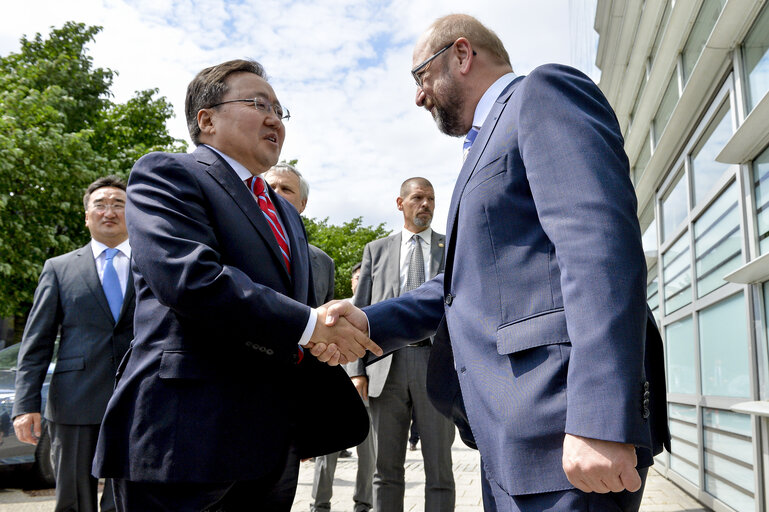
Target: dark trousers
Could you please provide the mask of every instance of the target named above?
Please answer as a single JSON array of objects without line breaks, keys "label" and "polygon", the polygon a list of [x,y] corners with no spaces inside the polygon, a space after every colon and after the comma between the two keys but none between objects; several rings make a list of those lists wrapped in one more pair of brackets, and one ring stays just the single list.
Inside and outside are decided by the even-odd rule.
[{"label": "dark trousers", "polygon": [[[99,512],[99,503],[97,499],[98,479],[91,475],[91,467],[98,437],[99,425],[66,425],[48,421],[47,425],[50,438],[56,481],[56,501],[55,512]],[[107,479],[100,504],[101,512],[115,511],[111,482]]]},{"label": "dark trousers", "polygon": [[[643,495],[648,468],[638,469],[642,480],[642,488],[633,493],[628,492],[599,494],[595,493],[585,493],[576,489],[537,494],[513,496],[508,495],[502,488],[492,481],[487,481],[488,486],[483,486],[484,511],[515,512],[540,512],[544,511],[557,512],[587,512],[591,511],[612,512],[635,512],[639,510]],[[487,503],[487,497],[486,493],[489,488],[493,494],[493,503]]]}]

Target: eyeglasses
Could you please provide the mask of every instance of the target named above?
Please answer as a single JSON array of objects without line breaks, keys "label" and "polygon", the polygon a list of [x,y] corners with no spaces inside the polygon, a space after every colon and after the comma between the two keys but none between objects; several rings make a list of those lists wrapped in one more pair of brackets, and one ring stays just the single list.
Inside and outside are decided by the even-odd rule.
[{"label": "eyeglasses", "polygon": [[432,61],[453,46],[455,42],[451,42],[451,43],[442,48],[430,57],[415,68],[410,71],[418,87],[422,89],[422,76],[427,70],[427,68]]},{"label": "eyeglasses", "polygon": [[273,112],[279,119],[284,120],[290,119],[290,114],[289,110],[278,103],[273,104],[262,98],[256,97],[258,98],[246,99],[237,99],[225,101],[210,106],[209,108],[213,108],[227,103],[242,102],[252,103],[257,110],[264,113]]},{"label": "eyeglasses", "polygon": [[99,213],[104,213],[111,208],[114,212],[119,213],[125,210],[125,204],[112,204],[96,203],[91,206],[91,209]]}]

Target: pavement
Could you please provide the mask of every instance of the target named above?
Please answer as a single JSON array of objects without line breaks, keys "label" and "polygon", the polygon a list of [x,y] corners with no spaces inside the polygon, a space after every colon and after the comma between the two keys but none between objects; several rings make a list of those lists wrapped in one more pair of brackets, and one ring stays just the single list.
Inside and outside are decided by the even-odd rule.
[{"label": "pavement", "polygon": [[[465,447],[458,438],[452,448],[453,466],[457,492],[455,512],[482,511],[479,459],[478,452]],[[709,510],[653,469],[649,472],[641,512],[705,512]],[[53,512],[55,503],[53,490],[24,491],[14,488],[3,488],[0,480],[0,512]],[[418,512],[424,510],[424,472],[421,451],[407,451],[405,469],[406,487],[404,512]],[[332,504],[332,512],[348,512],[353,510],[352,496],[357,465],[357,457],[339,459],[336,471]],[[309,461],[301,464],[297,493],[291,512],[308,512],[311,501],[312,483],[315,463]]]}]

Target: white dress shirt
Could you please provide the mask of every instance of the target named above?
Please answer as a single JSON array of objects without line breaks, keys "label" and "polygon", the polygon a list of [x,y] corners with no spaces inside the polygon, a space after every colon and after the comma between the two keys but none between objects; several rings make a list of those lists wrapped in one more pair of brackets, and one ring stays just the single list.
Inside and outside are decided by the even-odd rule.
[{"label": "white dress shirt", "polygon": [[494,104],[502,92],[516,77],[515,73],[511,72],[502,76],[493,83],[486,91],[478,103],[475,110],[473,121],[473,126],[480,128],[484,123]]},{"label": "white dress shirt", "polygon": [[[128,280],[130,276],[130,264],[131,250],[129,240],[127,239],[117,246],[118,251],[113,259],[113,267],[115,268],[121,288],[124,298]],[[91,247],[95,261],[99,280],[103,283],[104,268],[106,263],[106,251],[109,247],[101,242],[91,239]]]},{"label": "white dress shirt", "polygon": [[400,253],[400,293],[404,294],[408,276],[411,254],[415,245],[415,241],[411,238],[416,234],[421,244],[423,256],[425,280],[429,280],[431,275],[430,272],[430,257],[432,228],[430,227],[418,233],[413,233],[404,227],[402,230],[402,235]]}]

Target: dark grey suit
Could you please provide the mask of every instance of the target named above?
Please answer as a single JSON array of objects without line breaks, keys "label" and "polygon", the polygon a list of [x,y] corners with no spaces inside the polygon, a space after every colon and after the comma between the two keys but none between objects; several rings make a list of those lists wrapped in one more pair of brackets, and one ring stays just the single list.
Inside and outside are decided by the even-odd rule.
[{"label": "dark grey suit", "polygon": [[[121,313],[116,323],[113,318],[98,275],[91,247],[88,245],[45,262],[27,322],[19,355],[16,379],[16,398],[12,416],[41,411],[41,388],[53,355],[55,339],[60,334],[57,361],[50,385],[44,416],[48,422],[56,465],[57,493],[57,510],[96,511],[96,480],[90,474],[90,463],[93,458],[99,426],[113,389],[117,368],[133,337],[134,292],[132,280],[129,275]],[[110,491],[102,499],[102,510],[113,507]]]},{"label": "dark grey suit", "polygon": [[[436,410],[428,398],[426,390],[426,372],[430,349],[430,345],[418,347],[406,347],[364,368],[363,360],[347,365],[350,375],[367,375],[369,397],[377,448],[376,474],[374,478],[375,508],[377,512],[402,511],[405,486],[403,470],[405,459],[409,424],[413,413],[418,423],[422,441],[421,447],[425,462],[425,512],[436,512],[454,509],[455,493],[451,456],[451,447],[455,434],[454,425]],[[399,233],[371,242],[365,246],[359,283],[353,302],[359,308],[401,295],[400,256],[403,235]],[[431,238],[429,278],[443,271],[445,236],[433,231]]]},{"label": "dark grey suit", "polygon": [[334,299],[335,285],[335,265],[333,260],[323,251],[319,248],[311,244],[308,244],[313,278],[315,298],[315,307],[320,306]]}]

